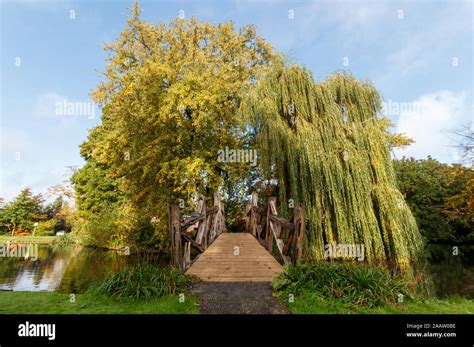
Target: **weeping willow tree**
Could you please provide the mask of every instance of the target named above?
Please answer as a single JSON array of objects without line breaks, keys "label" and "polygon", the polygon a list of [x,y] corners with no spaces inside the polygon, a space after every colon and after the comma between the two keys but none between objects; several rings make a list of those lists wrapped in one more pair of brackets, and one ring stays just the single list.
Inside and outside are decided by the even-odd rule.
[{"label": "weeping willow tree", "polygon": [[422,247],[422,241],[415,220],[397,187],[395,173],[391,163],[389,143],[384,118],[376,117],[381,107],[381,98],[376,89],[368,82],[360,82],[347,73],[337,73],[320,83],[314,81],[310,72],[298,66],[285,67],[281,66],[274,69],[265,79],[261,80],[241,104],[240,112],[249,118],[256,131],[256,141],[260,156],[260,165],[267,179],[276,182],[282,213],[289,213],[286,202],[290,199],[305,204],[307,227],[305,254],[312,259],[325,259],[324,244],[363,244],[367,263],[388,263],[404,272],[411,272],[412,266]]}]

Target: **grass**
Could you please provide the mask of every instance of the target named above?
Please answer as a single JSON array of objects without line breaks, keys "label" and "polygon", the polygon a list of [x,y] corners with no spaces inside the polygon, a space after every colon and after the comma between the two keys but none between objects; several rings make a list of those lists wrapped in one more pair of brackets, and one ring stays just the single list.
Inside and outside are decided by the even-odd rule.
[{"label": "grass", "polygon": [[370,267],[363,265],[319,262],[311,264],[301,264],[287,267],[286,273],[282,273],[273,281],[272,286],[282,301],[288,305],[291,312],[297,314],[474,314],[474,302],[466,298],[456,297],[442,300],[434,298],[423,298],[421,291],[402,278],[394,276],[384,269]]},{"label": "grass", "polygon": [[74,303],[70,302],[70,294],[51,292],[20,292],[0,291],[0,314],[193,314],[198,312],[195,298],[191,295],[185,295],[184,302],[180,302],[178,294],[150,300],[139,300],[134,302],[123,300],[119,301],[103,296],[96,297],[89,294],[76,294]]},{"label": "grass", "polygon": [[50,292],[22,292],[0,291],[0,314],[189,314],[198,312],[195,297],[185,292],[191,279],[182,272],[171,267],[160,268],[150,264],[141,264],[136,266],[126,268],[116,273],[111,274],[103,280],[91,286],[85,294],[75,294],[75,302],[71,302],[69,294]]},{"label": "grass", "polygon": [[402,303],[392,303],[370,308],[349,303],[345,303],[335,299],[323,299],[314,293],[308,292],[304,292],[299,295],[295,296],[292,303],[287,302],[291,313],[296,314],[474,314],[474,301],[464,298],[455,297],[443,300],[436,299],[416,300],[408,300]]}]

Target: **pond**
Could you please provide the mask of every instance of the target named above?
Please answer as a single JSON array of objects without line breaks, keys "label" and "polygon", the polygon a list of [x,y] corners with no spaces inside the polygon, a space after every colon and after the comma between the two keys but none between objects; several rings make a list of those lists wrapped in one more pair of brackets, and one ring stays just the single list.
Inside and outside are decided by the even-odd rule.
[{"label": "pond", "polygon": [[[29,291],[57,291],[67,293],[82,293],[94,282],[100,280],[110,273],[118,271],[129,265],[139,262],[142,258],[133,255],[127,256],[115,252],[92,248],[79,246],[60,248],[44,244],[17,247],[17,252],[11,252],[6,256],[0,252],[0,290]],[[453,254],[453,245],[429,245],[427,249],[430,256],[430,263],[427,269],[432,275],[437,295],[441,297],[457,294],[474,299],[474,246],[458,246],[457,254]],[[154,257],[148,260],[160,266],[166,263],[166,259]]]},{"label": "pond", "polygon": [[[60,248],[46,244],[10,245],[10,251],[7,256],[0,257],[0,290],[27,291],[55,291],[67,293],[83,293],[92,283],[102,279],[110,273],[119,271],[128,265],[132,265],[143,259],[133,255],[126,256],[116,252],[87,247],[75,246]],[[147,261],[162,265],[165,261],[156,257],[148,257]]]},{"label": "pond", "polygon": [[429,254],[429,261],[428,270],[432,277],[434,283],[437,296],[441,298],[456,294],[474,299],[474,245],[458,245],[436,244],[429,244],[426,248]]}]

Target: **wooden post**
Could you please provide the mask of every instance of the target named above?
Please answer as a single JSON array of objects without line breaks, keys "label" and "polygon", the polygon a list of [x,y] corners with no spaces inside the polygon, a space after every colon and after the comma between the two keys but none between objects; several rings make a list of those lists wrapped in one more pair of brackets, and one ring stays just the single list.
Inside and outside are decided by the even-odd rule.
[{"label": "wooden post", "polygon": [[214,197],[214,206],[217,207],[217,210],[214,217],[213,234],[213,240],[222,233],[222,207],[220,194],[217,192],[215,192]]},{"label": "wooden post", "polygon": [[186,270],[190,267],[191,263],[190,254],[191,246],[191,242],[187,241],[184,246],[182,270]]},{"label": "wooden post", "polygon": [[301,202],[295,209],[294,219],[295,227],[294,231],[295,233],[294,240],[293,257],[292,262],[295,263],[302,258],[303,245],[303,241],[305,232],[305,215],[304,206]]},{"label": "wooden post", "polygon": [[225,223],[225,205],[223,201],[221,199],[219,194],[219,199],[220,205],[219,203],[220,208],[219,213],[220,211],[220,216],[221,224],[220,228],[219,233],[220,234],[227,231]]},{"label": "wooden post", "polygon": [[182,270],[181,251],[181,236],[180,231],[181,233],[180,220],[180,210],[178,206],[174,205],[169,205],[169,230],[170,246],[170,250],[172,265]]},{"label": "wooden post", "polygon": [[257,191],[252,193],[251,202],[250,219],[249,224],[250,232],[253,236],[257,237],[257,231],[256,233],[257,227],[257,214],[254,210],[254,206],[256,208],[258,204],[258,195]]},{"label": "wooden post", "polygon": [[[291,259],[291,253],[293,250],[293,243],[295,238],[296,230],[295,219],[296,213],[293,214],[292,222],[295,227],[292,229],[288,229],[285,244],[284,242],[283,254],[290,257]],[[296,212],[296,209],[293,211]]]},{"label": "wooden post", "polygon": [[207,248],[208,244],[208,232],[207,223],[206,208],[206,204],[204,196],[201,196],[201,197],[198,204],[198,210],[197,212],[203,215],[203,219],[200,220],[198,224],[198,232],[197,230],[195,241],[205,249]]},{"label": "wooden post", "polygon": [[245,208],[246,214],[246,232],[249,233],[251,232],[251,213],[252,207],[251,203],[248,203]]},{"label": "wooden post", "polygon": [[208,225],[208,236],[209,234],[208,241],[209,239],[208,244],[211,244],[217,237],[220,233],[220,197],[219,193],[216,192],[214,195],[214,207],[217,207],[217,210],[210,219]]},{"label": "wooden post", "polygon": [[266,229],[266,239],[267,249],[271,252],[272,252],[273,246],[273,224],[269,217],[272,215],[277,215],[276,204],[276,197],[269,197],[268,200],[267,212]]}]

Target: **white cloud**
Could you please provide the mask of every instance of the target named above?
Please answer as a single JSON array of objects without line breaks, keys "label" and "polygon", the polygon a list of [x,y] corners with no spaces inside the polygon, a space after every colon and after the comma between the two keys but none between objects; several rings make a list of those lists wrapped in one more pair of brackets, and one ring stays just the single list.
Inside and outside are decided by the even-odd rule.
[{"label": "white cloud", "polygon": [[36,100],[35,108],[34,111],[34,115],[38,117],[53,117],[57,116],[56,111],[56,103],[64,103],[62,102],[68,98],[60,95],[55,92],[47,92],[47,93],[39,95]]},{"label": "white cloud", "polygon": [[425,54],[433,43],[433,39],[427,39],[420,35],[410,41],[408,41],[406,45],[386,57],[386,65],[395,73],[399,72],[404,75],[413,70],[418,68],[427,66],[431,57]]},{"label": "white cloud", "polygon": [[[433,20],[424,22],[423,27],[420,27],[419,22],[413,20],[413,16],[421,11],[418,7],[405,11],[405,18],[397,21],[397,26],[391,30],[396,30],[398,40],[386,47],[396,47],[385,58],[385,65],[387,68],[382,75],[393,77],[394,76],[406,75],[416,70],[425,68],[429,66],[438,55],[446,55],[447,49],[461,34],[472,32],[472,16],[466,15],[472,11],[472,5],[467,1],[454,4],[445,3],[424,15],[430,16]],[[391,40],[390,35],[387,39]],[[448,56],[448,65],[450,57]]]},{"label": "white cloud", "polygon": [[37,96],[33,111],[34,117],[42,119],[54,119],[59,120],[59,125],[64,128],[69,128],[75,125],[79,119],[95,119],[96,115],[101,113],[97,105],[88,99],[78,100],[70,99],[55,92],[48,92]]},{"label": "white cloud", "polygon": [[[388,9],[388,2],[371,2],[366,4],[355,1],[340,0],[336,1],[306,1],[293,3],[288,1],[262,0],[257,2],[259,8],[268,7],[268,11],[264,9],[258,11],[252,6],[253,2],[237,0],[226,15],[230,18],[234,16],[248,18],[248,23],[257,23],[258,32],[277,48],[288,53],[297,46],[309,46],[324,40],[329,31],[334,39],[341,46],[345,46],[354,42],[354,38],[362,39],[366,42],[368,37],[378,37],[377,25],[383,21]],[[289,19],[290,11],[293,11],[294,19]]]},{"label": "white cloud", "polygon": [[451,131],[456,128],[459,124],[466,123],[469,119],[469,110],[466,92],[457,93],[447,90],[442,90],[437,92],[423,95],[412,102],[418,107],[406,112],[401,112],[397,122],[397,132],[401,133],[405,133],[408,137],[413,138],[416,142],[407,148],[394,150],[397,158],[404,156],[419,158],[425,158],[429,155],[438,160],[444,162],[451,162],[456,161],[456,149],[452,146]]}]

